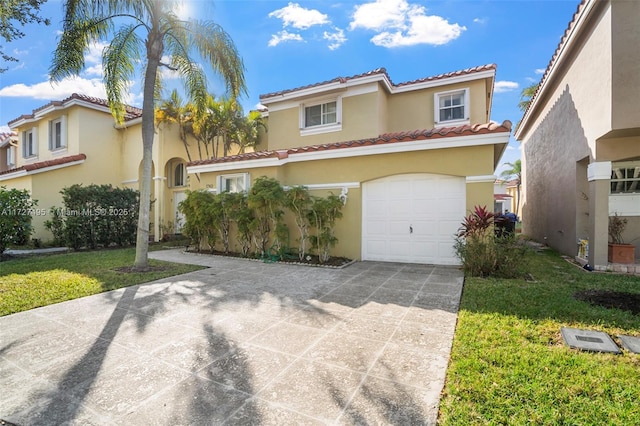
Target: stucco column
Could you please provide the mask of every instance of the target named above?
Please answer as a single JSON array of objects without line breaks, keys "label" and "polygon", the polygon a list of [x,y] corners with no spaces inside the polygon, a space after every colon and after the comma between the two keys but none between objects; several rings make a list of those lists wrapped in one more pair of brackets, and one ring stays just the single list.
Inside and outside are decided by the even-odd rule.
[{"label": "stucco column", "polygon": [[594,162],[589,164],[587,168],[587,173],[589,185],[589,262],[592,267],[599,269],[608,265],[608,249],[607,245],[608,241],[609,195],[610,189],[610,182],[612,166],[610,161],[604,162]]}]

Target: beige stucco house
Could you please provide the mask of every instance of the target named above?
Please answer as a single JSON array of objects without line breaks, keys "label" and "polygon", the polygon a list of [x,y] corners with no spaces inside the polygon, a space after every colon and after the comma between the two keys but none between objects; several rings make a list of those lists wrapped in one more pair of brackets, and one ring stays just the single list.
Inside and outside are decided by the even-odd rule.
[{"label": "beige stucco house", "polygon": [[[126,120],[122,126],[116,126],[106,100],[75,94],[63,100],[51,102],[8,123],[13,132],[6,135],[0,144],[0,185],[8,188],[27,189],[39,204],[33,216],[34,238],[50,240],[53,236],[43,227],[52,206],[62,207],[61,189],[76,184],[110,184],[114,186],[137,189],[142,155],[141,130],[141,110],[127,106]],[[176,226],[177,204],[184,198],[188,183],[185,167],[186,162],[184,148],[177,135],[177,128],[163,127],[156,135],[153,154],[151,232],[156,240],[161,238],[163,229]]]},{"label": "beige stucco house", "polygon": [[477,205],[493,207],[494,172],[508,142],[511,125],[508,121],[501,124],[490,121],[490,116],[496,69],[495,65],[487,65],[402,83],[393,83],[384,69],[267,94],[260,97],[268,130],[256,152],[188,163],[187,174],[199,173],[200,181],[191,178],[191,187],[207,188],[212,191],[246,190],[257,177],[266,176],[276,178],[285,186],[305,185],[316,195],[340,194],[346,202],[336,232],[339,241],[332,254],[356,259],[418,263],[457,264],[453,249],[454,237],[464,216]]},{"label": "beige stucco house", "polygon": [[636,246],[636,257],[640,255],[640,138],[640,23],[640,2],[623,0],[582,0],[546,70],[515,135],[523,144],[523,227],[524,233],[568,255],[576,256],[578,240],[589,240],[588,262],[597,269],[607,269],[608,217],[615,214],[625,217],[629,223],[623,237]]}]

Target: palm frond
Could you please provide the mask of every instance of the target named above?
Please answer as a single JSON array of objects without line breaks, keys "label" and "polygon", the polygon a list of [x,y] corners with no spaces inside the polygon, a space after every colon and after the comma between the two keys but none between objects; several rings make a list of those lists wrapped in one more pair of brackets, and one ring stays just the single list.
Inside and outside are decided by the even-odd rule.
[{"label": "palm frond", "polygon": [[103,62],[105,86],[109,103],[116,122],[122,123],[124,119],[125,108],[123,98],[129,87],[129,83],[134,76],[136,71],[135,66],[136,61],[140,59],[140,49],[143,42],[137,35],[135,31],[140,26],[139,25],[130,25],[121,27],[115,34],[111,42],[103,51]]},{"label": "palm frond", "polygon": [[210,21],[189,20],[184,23],[187,37],[189,41],[189,47],[195,48],[201,56],[213,70],[220,74],[225,82],[229,93],[231,97],[236,98],[243,94],[247,94],[246,83],[244,77],[244,64],[234,43],[229,34],[219,25]]}]

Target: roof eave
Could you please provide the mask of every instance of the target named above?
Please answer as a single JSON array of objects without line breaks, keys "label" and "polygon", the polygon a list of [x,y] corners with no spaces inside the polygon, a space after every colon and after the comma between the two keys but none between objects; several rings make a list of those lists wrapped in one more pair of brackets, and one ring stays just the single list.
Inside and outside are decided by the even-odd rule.
[{"label": "roof eave", "polygon": [[524,136],[528,131],[539,112],[542,101],[551,89],[552,83],[557,77],[560,69],[564,64],[564,59],[573,51],[576,40],[583,32],[588,23],[588,19],[596,8],[596,6],[604,7],[609,1],[584,0],[578,7],[580,9],[576,16],[569,22],[568,34],[565,42],[561,41],[550,61],[545,72],[540,81],[538,88],[531,99],[528,107],[518,125],[514,134],[515,139],[521,141]]}]

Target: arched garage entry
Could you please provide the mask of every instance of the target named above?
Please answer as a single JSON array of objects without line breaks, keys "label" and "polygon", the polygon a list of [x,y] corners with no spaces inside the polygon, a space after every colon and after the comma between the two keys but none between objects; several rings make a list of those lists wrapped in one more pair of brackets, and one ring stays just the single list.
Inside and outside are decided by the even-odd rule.
[{"label": "arched garage entry", "polygon": [[459,259],[455,257],[453,248],[454,238],[466,213],[466,181],[464,177],[421,173],[396,175],[370,181],[363,184],[362,259],[367,260],[430,264],[459,265]]}]

